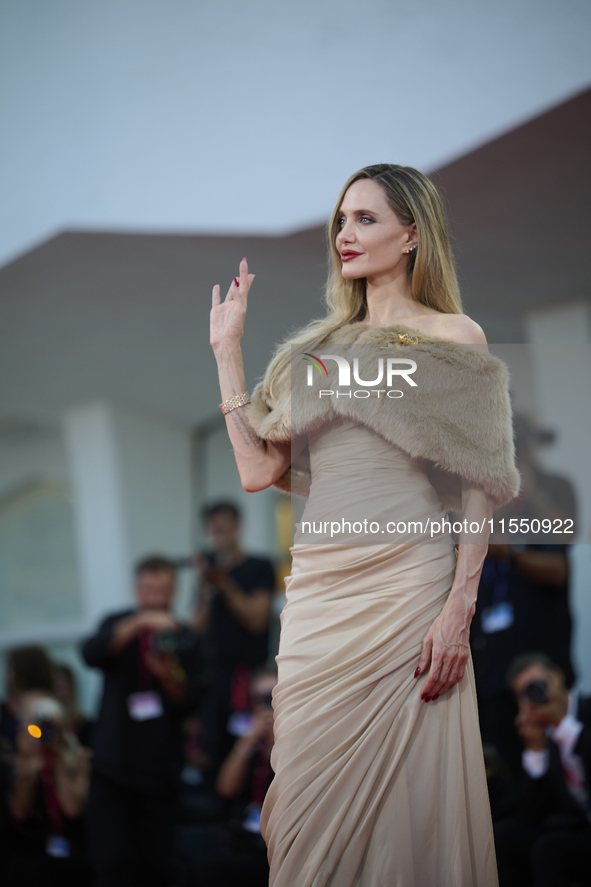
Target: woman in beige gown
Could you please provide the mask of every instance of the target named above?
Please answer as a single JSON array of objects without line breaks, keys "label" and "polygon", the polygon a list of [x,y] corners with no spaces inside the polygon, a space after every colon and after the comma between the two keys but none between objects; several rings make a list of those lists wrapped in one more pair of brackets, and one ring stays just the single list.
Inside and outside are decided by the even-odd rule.
[{"label": "woman in beige gown", "polygon": [[[358,515],[383,524],[390,519],[442,521],[447,511],[427,473],[426,458],[412,456],[364,422],[362,413],[330,414],[289,444],[290,397],[269,384],[269,370],[247,406],[231,400],[228,425],[244,487],[253,491],[279,482],[306,444],[309,451],[310,484],[305,508],[292,548],[292,571],[286,582],[286,604],[282,612],[277,684],[273,696],[275,743],[270,761],[275,774],[261,811],[261,831],[268,848],[271,887],[497,887],[495,855],[472,668],[467,638],[485,545],[464,545],[468,579],[456,575],[460,555],[449,532],[436,538],[371,538],[336,540],[303,532],[308,524]],[[235,350],[227,349],[220,360],[222,338],[212,322],[212,342],[218,360],[223,398],[245,393],[244,377],[232,362]],[[234,300],[240,301],[239,287],[247,294],[252,278],[242,262],[240,281],[233,282]],[[346,243],[374,257],[372,242],[353,232]],[[367,168],[357,177],[381,182],[385,165]],[[416,332],[439,311],[417,312]],[[362,310],[348,320],[367,322],[368,292]],[[505,499],[517,493],[512,475],[504,492]],[[265,439],[267,416],[280,418]],[[389,166],[386,170],[404,178],[406,168]],[[511,464],[513,453],[504,428],[504,445]],[[223,308],[217,289],[212,313]],[[363,210],[373,193],[365,189]],[[433,663],[446,660],[439,674]],[[480,502],[480,513],[488,517],[490,513]]]},{"label": "woman in beige gown", "polygon": [[[276,774],[263,806],[261,826],[271,857],[271,883],[286,885],[334,885],[338,887],[454,887],[495,884],[495,857],[471,662],[459,684],[428,705],[421,698],[424,679],[414,677],[424,636],[445,603],[453,580],[456,558],[452,537],[415,544],[386,542],[379,544],[298,544],[296,535],[291,575],[286,580],[287,603],[282,613],[278,662],[279,681],[274,692],[275,742],[271,762]],[[406,520],[442,519],[442,505],[422,466],[364,426],[347,419],[323,427],[310,441],[312,484],[301,522],[352,513],[358,498],[370,519],[403,514]]]}]

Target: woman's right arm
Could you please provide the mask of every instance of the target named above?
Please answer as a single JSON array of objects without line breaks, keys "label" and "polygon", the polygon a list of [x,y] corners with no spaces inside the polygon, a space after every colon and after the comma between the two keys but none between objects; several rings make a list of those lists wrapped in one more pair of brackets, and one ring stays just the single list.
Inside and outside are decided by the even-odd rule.
[{"label": "woman's right arm", "polygon": [[[214,286],[212,296],[212,307],[210,317],[210,342],[217,361],[221,396],[222,402],[247,390],[240,344],[243,334],[248,294],[254,275],[248,273],[247,260],[243,259],[240,264],[240,277],[233,280],[228,291],[225,301],[221,302],[219,285]],[[267,488],[282,476],[293,460],[303,449],[307,441],[306,435],[284,442],[273,442],[260,438],[247,421],[239,406],[225,415],[228,433],[233,449],[243,488],[250,493]]]}]

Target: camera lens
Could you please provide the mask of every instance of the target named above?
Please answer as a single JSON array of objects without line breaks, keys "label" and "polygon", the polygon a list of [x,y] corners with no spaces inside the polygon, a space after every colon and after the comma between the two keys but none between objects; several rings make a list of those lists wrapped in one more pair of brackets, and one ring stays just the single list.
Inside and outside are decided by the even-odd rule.
[{"label": "camera lens", "polygon": [[530,702],[536,705],[545,705],[548,701],[547,690],[548,686],[548,682],[545,680],[531,681],[524,689],[523,694]]}]

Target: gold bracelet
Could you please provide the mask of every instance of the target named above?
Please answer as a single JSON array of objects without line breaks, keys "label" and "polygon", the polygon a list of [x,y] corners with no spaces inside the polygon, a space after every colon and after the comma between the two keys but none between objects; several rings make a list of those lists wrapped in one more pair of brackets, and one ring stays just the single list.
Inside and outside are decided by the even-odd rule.
[{"label": "gold bracelet", "polygon": [[250,403],[250,397],[248,392],[244,392],[244,393],[236,395],[226,400],[219,405],[219,409],[225,414],[226,414],[238,407]]}]

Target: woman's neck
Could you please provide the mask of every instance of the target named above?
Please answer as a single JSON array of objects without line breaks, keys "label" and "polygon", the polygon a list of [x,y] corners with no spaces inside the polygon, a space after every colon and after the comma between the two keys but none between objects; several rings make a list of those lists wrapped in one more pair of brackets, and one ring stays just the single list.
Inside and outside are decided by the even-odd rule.
[{"label": "woman's neck", "polygon": [[363,322],[373,326],[390,326],[412,317],[432,313],[432,309],[428,309],[413,297],[408,279],[405,271],[393,279],[383,280],[367,280],[366,285],[367,312]]}]

